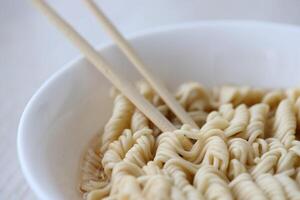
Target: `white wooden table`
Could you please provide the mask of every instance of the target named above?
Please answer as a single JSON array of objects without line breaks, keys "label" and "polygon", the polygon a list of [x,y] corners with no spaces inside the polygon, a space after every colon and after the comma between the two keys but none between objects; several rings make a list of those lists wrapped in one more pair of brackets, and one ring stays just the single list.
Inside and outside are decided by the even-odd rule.
[{"label": "white wooden table", "polygon": [[[32,200],[36,199],[23,178],[18,161],[16,147],[17,127],[22,112],[27,102],[33,94],[45,80],[65,63],[79,54],[63,37],[55,28],[29,4],[30,1],[16,0],[0,0],[0,154],[0,200]],[[294,0],[212,0],[208,1],[202,0],[151,0],[146,1],[134,0],[99,0],[104,10],[126,35],[144,29],[164,25],[208,19],[248,19],[300,24],[300,0]],[[101,30],[94,19],[87,11],[80,0],[49,0],[71,23],[75,24],[79,31],[85,35],[94,44],[99,44],[109,40]]]}]

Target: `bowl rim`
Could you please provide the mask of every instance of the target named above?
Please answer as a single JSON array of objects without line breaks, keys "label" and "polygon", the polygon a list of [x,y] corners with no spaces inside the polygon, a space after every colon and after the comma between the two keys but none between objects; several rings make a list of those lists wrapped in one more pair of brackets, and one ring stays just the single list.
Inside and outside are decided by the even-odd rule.
[{"label": "bowl rim", "polygon": [[[24,130],[28,116],[29,117],[30,113],[42,91],[46,89],[51,83],[71,69],[75,64],[84,59],[84,55],[80,55],[65,64],[58,70],[47,79],[42,84],[38,89],[32,96],[26,105],[24,110],[21,115],[18,127],[17,134],[17,152],[21,170],[24,176],[26,181],[37,197],[43,199],[47,199],[47,197],[39,186],[37,182],[35,182],[32,174],[27,165],[26,156],[23,149],[27,148],[23,138],[25,137],[26,133]],[[286,24],[274,22],[261,21],[251,20],[235,20],[229,19],[227,20],[212,20],[194,21],[183,23],[167,25],[158,26],[153,28],[148,28],[131,34],[125,35],[126,39],[132,41],[144,38],[151,35],[154,35],[172,31],[176,31],[189,28],[194,28],[206,26],[231,26],[238,27],[245,26],[243,27],[253,26],[257,27],[258,26],[268,28],[283,28],[291,30],[296,30],[300,31],[300,27],[292,24]],[[116,46],[111,40],[95,47],[98,51],[102,51],[106,49],[111,47]]]}]

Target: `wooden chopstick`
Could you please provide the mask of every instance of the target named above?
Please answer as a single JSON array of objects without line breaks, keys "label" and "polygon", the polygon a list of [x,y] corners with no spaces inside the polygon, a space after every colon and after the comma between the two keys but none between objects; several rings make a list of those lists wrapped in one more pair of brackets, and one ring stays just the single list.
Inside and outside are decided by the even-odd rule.
[{"label": "wooden chopstick", "polygon": [[125,79],[119,75],[112,71],[111,67],[103,57],[101,57],[95,49],[78,33],[49,6],[45,1],[41,0],[33,0],[34,4],[39,8],[58,29],[64,33],[67,38],[75,45],[96,68],[118,89],[146,116],[160,129],[163,131],[172,131],[176,130],[175,126],[170,122],[152,105],[142,96],[132,84]]},{"label": "wooden chopstick", "polygon": [[198,128],[197,124],[194,121],[183,108],[176,100],[173,96],[162,83],[162,82],[153,75],[151,73],[147,68],[143,61],[140,58],[126,39],[122,35],[108,18],[102,11],[99,6],[97,6],[93,0],[84,0],[87,6],[96,17],[102,25],[105,30],[111,37],[127,57],[129,59],[142,75],[150,84],[153,88],[158,94],[164,100],[167,105],[182,122],[190,125],[194,127],[194,128]]}]

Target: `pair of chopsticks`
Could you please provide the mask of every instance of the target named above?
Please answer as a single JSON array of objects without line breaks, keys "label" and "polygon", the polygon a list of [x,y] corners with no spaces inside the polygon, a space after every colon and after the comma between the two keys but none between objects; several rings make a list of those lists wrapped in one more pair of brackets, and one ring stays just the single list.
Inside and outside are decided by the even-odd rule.
[{"label": "pair of chopsticks", "polygon": [[[65,35],[84,55],[87,59],[90,62],[119,90],[147,117],[162,131],[172,131],[176,130],[175,126],[166,118],[150,103],[143,97],[131,83],[118,74],[113,71],[109,63],[77,32],[43,0],[33,0],[34,4],[43,12],[56,27],[62,31]],[[172,95],[160,81],[148,71],[145,65],[127,41],[110,21],[96,4],[91,0],[85,0],[85,2],[88,7],[101,23],[104,28],[127,57],[158,94],[181,121],[194,127],[197,128],[196,124],[192,119],[185,111]]]}]

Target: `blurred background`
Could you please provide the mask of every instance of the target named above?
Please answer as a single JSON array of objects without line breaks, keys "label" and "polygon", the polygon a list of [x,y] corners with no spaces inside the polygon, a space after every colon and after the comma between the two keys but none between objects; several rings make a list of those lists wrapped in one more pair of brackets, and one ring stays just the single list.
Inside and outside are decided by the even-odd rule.
[{"label": "blurred background", "polygon": [[[31,191],[24,179],[21,172],[17,156],[16,141],[19,120],[26,104],[34,93],[47,78],[69,61],[80,54],[64,38],[31,4],[30,0],[0,0],[0,154],[0,200],[33,200],[37,199]],[[257,20],[300,25],[300,0],[197,0],[125,0],[96,0],[101,6],[105,12],[126,36],[142,30],[163,26],[194,21],[228,19],[251,20]],[[101,29],[95,19],[88,11],[81,0],[47,0],[59,13],[67,19],[94,45],[99,45],[110,41]]]}]

